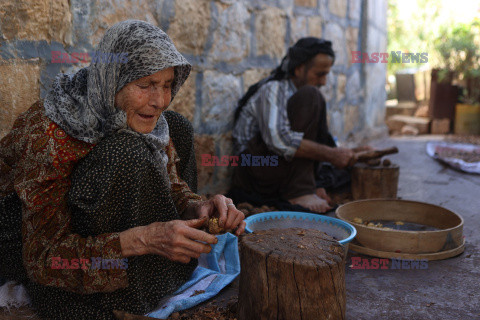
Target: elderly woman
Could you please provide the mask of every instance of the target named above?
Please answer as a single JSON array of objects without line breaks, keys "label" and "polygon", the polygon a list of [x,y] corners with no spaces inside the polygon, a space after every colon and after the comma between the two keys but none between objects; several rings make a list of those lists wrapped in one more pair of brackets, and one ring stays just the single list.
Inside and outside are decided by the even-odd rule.
[{"label": "elderly woman", "polygon": [[[16,120],[13,129],[0,143],[0,194],[3,198],[4,216],[13,224],[21,204],[23,262],[28,278],[26,285],[33,304],[40,316],[50,319],[114,319],[113,310],[121,310],[142,315],[156,308],[160,299],[175,290],[189,278],[201,253],[208,253],[217,240],[214,236],[199,230],[209,216],[217,216],[225,229],[236,230],[237,236],[245,230],[244,215],[236,209],[231,200],[219,195],[206,202],[193,193],[181,176],[195,185],[191,130],[179,116],[170,113],[167,120],[163,113],[190,73],[191,67],[162,30],[145,22],[129,20],[117,24],[109,29],[99,44],[98,51],[108,53],[128,53],[127,63],[94,63],[72,75],[59,75],[45,101],[36,103]],[[179,160],[176,149],[182,154]]]}]

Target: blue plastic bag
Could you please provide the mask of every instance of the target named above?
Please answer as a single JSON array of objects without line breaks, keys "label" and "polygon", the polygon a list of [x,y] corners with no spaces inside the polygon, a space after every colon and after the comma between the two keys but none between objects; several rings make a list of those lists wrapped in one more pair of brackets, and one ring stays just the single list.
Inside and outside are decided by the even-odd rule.
[{"label": "blue plastic bag", "polygon": [[217,236],[218,242],[209,254],[203,254],[199,259],[199,265],[194,271],[191,278],[173,294],[167,297],[163,298],[158,309],[146,315],[147,316],[160,319],[166,319],[171,313],[187,309],[199,304],[217,295],[220,291],[234,280],[240,273],[240,262],[238,248],[238,238],[230,233]]}]

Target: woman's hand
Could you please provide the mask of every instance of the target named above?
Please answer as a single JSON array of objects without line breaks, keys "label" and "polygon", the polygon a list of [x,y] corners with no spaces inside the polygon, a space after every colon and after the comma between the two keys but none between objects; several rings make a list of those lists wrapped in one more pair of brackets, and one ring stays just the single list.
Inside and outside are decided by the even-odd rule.
[{"label": "woman's hand", "polygon": [[122,249],[122,253],[125,257],[137,255],[150,254],[156,254],[161,255],[171,260],[180,262],[187,263],[193,258],[197,258],[203,253],[208,253],[212,250],[210,244],[216,244],[218,241],[216,237],[198,229],[205,223],[206,217],[201,219],[185,220],[176,220],[165,222],[156,222],[146,226],[136,227],[120,233],[120,241]]},{"label": "woman's hand", "polygon": [[210,244],[216,244],[218,241],[216,237],[198,229],[204,225],[208,218],[215,216],[219,218],[219,226],[227,230],[236,230],[235,235],[241,235],[245,230],[246,224],[244,220],[245,217],[243,213],[235,208],[232,200],[221,195],[217,195],[208,200],[195,203],[187,211],[194,212],[198,219],[186,220],[176,220],[165,222],[156,222],[146,226],[135,227],[122,232],[119,235],[122,252],[124,257],[148,254],[156,254],[164,256],[171,260],[187,263],[193,258],[197,258],[203,253],[208,253],[212,250]]},{"label": "woman's hand", "polygon": [[241,235],[245,230],[246,224],[244,220],[245,219],[245,215],[235,207],[232,200],[222,195],[216,195],[208,200],[199,202],[193,205],[194,207],[190,210],[194,210],[198,218],[202,218],[219,217],[219,226],[226,230],[235,230],[236,228],[235,235]]}]

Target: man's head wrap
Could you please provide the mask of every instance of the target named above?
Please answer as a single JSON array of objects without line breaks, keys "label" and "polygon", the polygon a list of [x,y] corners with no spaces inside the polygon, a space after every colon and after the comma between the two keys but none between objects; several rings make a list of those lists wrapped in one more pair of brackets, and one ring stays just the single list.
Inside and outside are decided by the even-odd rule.
[{"label": "man's head wrap", "polygon": [[331,41],[326,40],[314,37],[306,37],[298,40],[295,45],[289,48],[286,56],[282,60],[281,64],[275,69],[272,72],[269,76],[249,87],[246,94],[239,100],[238,106],[235,112],[235,121],[237,120],[243,107],[248,101],[258,90],[262,85],[270,81],[277,80],[282,80],[294,75],[295,69],[303,64],[307,63],[317,55],[321,53],[328,55],[333,59],[332,64],[334,63],[335,57]]},{"label": "man's head wrap", "polygon": [[281,72],[286,73],[287,76],[293,76],[296,68],[307,62],[313,58],[318,54],[322,53],[328,55],[332,57],[333,63],[335,59],[335,55],[332,48],[331,42],[329,41],[313,37],[307,37],[299,39],[294,46],[290,47],[287,54],[282,61],[282,63],[280,66]]}]

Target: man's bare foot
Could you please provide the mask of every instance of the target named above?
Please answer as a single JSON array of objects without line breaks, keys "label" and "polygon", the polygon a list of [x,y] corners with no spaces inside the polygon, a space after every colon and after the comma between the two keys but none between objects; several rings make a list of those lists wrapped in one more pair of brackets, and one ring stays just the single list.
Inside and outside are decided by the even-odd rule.
[{"label": "man's bare foot", "polygon": [[316,195],[322,199],[326,200],[327,202],[330,206],[333,205],[333,202],[330,196],[329,196],[324,188],[317,188],[316,191]]},{"label": "man's bare foot", "polygon": [[314,212],[321,213],[323,213],[331,209],[326,200],[322,199],[315,194],[308,194],[310,195],[306,195],[290,199],[288,201],[293,204],[297,204],[309,209]]}]

